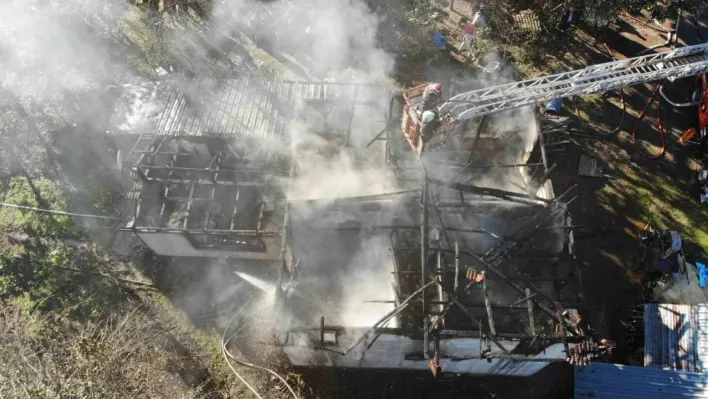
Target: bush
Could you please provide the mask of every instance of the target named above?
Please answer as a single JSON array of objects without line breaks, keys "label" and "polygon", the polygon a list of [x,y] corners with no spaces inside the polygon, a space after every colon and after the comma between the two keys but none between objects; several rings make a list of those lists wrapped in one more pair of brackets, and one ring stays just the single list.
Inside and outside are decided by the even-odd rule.
[{"label": "bush", "polygon": [[60,243],[45,244],[40,242],[27,242],[24,247],[15,247],[0,255],[0,299],[11,299],[22,296],[27,304],[28,309],[43,311],[61,309],[61,315],[80,320],[95,319],[105,312],[125,295],[124,289],[114,280],[102,274],[116,267],[111,260],[97,251],[95,247],[72,248]]},{"label": "bush", "polygon": [[[21,231],[31,236],[37,236],[47,238],[57,238],[70,232],[75,233],[71,218],[67,216],[44,213],[7,207],[0,207],[0,228],[4,231]],[[51,181],[45,178],[30,180],[26,178],[15,177],[10,180],[9,188],[7,192],[0,194],[0,202],[32,207],[47,207],[54,210],[64,210],[67,206],[67,201],[60,189]]]},{"label": "bush", "polygon": [[0,397],[10,398],[192,398],[200,396],[203,382],[196,381],[195,388],[190,387],[195,381],[181,377],[181,372],[199,377],[200,372],[185,365],[186,360],[176,351],[168,330],[141,308],[119,311],[98,321],[76,324],[61,322],[52,329],[45,328],[50,324],[39,330],[27,328],[27,324],[46,317],[34,312],[29,312],[11,304],[0,305],[0,312],[6,321],[6,330],[13,332],[4,337],[0,350]]}]

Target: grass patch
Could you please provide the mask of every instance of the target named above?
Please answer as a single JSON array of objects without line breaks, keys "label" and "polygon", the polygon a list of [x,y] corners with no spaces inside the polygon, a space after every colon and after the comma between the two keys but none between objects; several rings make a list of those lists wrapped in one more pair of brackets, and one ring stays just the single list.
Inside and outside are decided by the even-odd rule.
[{"label": "grass patch", "polygon": [[622,192],[626,193],[627,198],[626,209],[630,210],[636,217],[633,221],[639,230],[643,228],[647,222],[651,223],[652,228],[656,230],[669,229],[678,231],[682,237],[687,260],[694,262],[699,260],[708,261],[708,215],[702,207],[687,193],[676,187],[675,183],[665,178],[656,178],[653,182],[653,186],[651,190],[635,186],[624,180],[620,180],[620,187]]}]

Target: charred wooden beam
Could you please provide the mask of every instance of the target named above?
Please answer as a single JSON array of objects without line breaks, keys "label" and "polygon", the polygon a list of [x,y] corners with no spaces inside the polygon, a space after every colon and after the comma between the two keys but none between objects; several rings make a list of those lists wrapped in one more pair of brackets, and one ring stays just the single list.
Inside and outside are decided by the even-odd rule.
[{"label": "charred wooden beam", "polygon": [[[494,309],[499,309],[506,310],[510,309],[515,310],[527,310],[527,305],[505,305],[481,303],[473,303],[461,302],[464,306],[468,307],[485,308],[488,306]],[[397,301],[393,300],[364,300],[363,303],[379,303],[396,304]],[[440,300],[434,301],[428,301],[429,305],[449,305],[452,303],[450,301]],[[440,312],[436,313],[440,315]]]},{"label": "charred wooden beam", "polygon": [[346,146],[350,146],[350,140],[352,123],[354,115],[354,109],[356,105],[356,102],[358,94],[359,86],[355,86],[354,93],[354,95],[352,99],[352,103],[354,104],[350,110],[349,120],[347,126],[347,137]]},{"label": "charred wooden beam", "polygon": [[[420,238],[421,248],[420,246],[421,256],[421,287],[426,287],[428,276],[427,264],[428,252],[428,199],[429,195],[428,191],[429,187],[426,180],[423,184],[421,195],[421,205]],[[427,293],[424,289],[422,293],[423,321],[423,330],[424,334],[423,341],[423,353],[426,359],[428,356],[428,324]],[[424,175],[426,174],[424,167],[423,169]]]},{"label": "charred wooden beam", "polygon": [[440,323],[444,320],[444,318],[447,314],[454,304],[454,302],[450,301],[448,301],[435,320],[432,322],[428,331],[430,333],[435,330]]},{"label": "charred wooden beam", "polygon": [[165,227],[137,226],[132,228],[122,228],[121,231],[134,231],[140,233],[153,233],[157,232],[162,233],[184,233],[197,234],[214,234],[219,235],[230,234],[246,236],[268,237],[269,236],[279,236],[281,233],[277,231],[261,231],[246,229],[247,230],[205,229],[180,229]]},{"label": "charred wooden beam", "polygon": [[214,168],[219,169],[222,157],[226,147],[225,146],[220,148],[212,159],[208,168],[208,169],[212,169]]},{"label": "charred wooden beam", "polygon": [[[506,278],[511,281],[538,282],[553,282],[570,281],[574,279],[573,277],[558,278],[552,277],[530,277],[507,276]],[[416,275],[422,273],[417,270],[401,270],[397,272],[394,271],[390,274],[412,275]],[[441,270],[429,270],[428,273],[432,275],[433,274],[444,274],[453,271],[452,269],[445,269]],[[484,277],[491,280],[496,280],[497,277],[487,275],[489,276]]]},{"label": "charred wooden beam", "polygon": [[[332,203],[351,201],[374,200],[391,196],[404,195],[402,194],[420,193],[420,189],[408,189],[404,190],[400,190],[392,192],[377,194],[360,196],[348,197],[331,198],[311,199],[298,199],[290,200],[290,202],[297,203],[315,203],[320,201],[324,201],[328,203]],[[390,226],[387,228],[393,228],[398,226]],[[418,229],[418,226],[412,228]]]},{"label": "charred wooden beam", "polygon": [[[535,339],[547,341],[550,343],[558,343],[562,342],[562,337],[547,335],[541,335],[533,336],[526,334],[519,334],[499,332],[497,337],[502,340],[518,341],[523,340],[531,340]],[[442,329],[432,332],[442,338],[483,338],[484,334],[480,335],[479,331],[473,330],[461,330]],[[372,333],[409,336],[415,335],[417,329],[413,328],[387,327],[378,327],[372,330]],[[314,327],[294,327],[287,330],[287,332],[296,333],[310,333],[319,335],[322,325]],[[347,326],[325,325],[324,331],[334,331],[340,334],[352,333],[352,328]],[[569,338],[569,342],[578,341]]]},{"label": "charred wooden beam", "polygon": [[493,314],[491,305],[489,297],[488,290],[486,282],[486,278],[482,281],[485,306],[487,314],[489,330],[492,336],[496,336],[496,331],[495,327]]},{"label": "charred wooden beam", "polygon": [[[525,310],[527,309],[526,305],[521,306],[517,305],[509,305],[495,304],[491,303],[491,301],[483,303],[472,303],[464,302],[460,299],[460,303],[469,308],[485,308],[489,307],[493,309],[504,310]],[[450,301],[431,301],[430,304],[448,304]]]},{"label": "charred wooden beam", "polygon": [[356,340],[344,351],[333,350],[328,348],[317,347],[314,349],[327,349],[341,355],[346,355],[363,341],[371,333],[377,329],[380,325],[384,324],[389,320],[394,317],[407,307],[411,300],[422,293],[437,281],[433,280],[424,285],[414,292],[395,309],[391,311],[375,322],[373,326],[370,328]]},{"label": "charred wooden beam", "polygon": [[368,83],[346,82],[341,82],[319,81],[303,81],[283,80],[282,83],[286,85],[304,85],[319,84],[331,86],[351,86],[372,87],[381,87],[381,84]]},{"label": "charred wooden beam", "polygon": [[[516,334],[499,332],[498,337],[499,339],[508,340],[533,340],[534,338],[539,339],[547,340],[551,342],[561,342],[563,337],[551,336],[533,336],[526,334]],[[470,330],[449,330],[443,329],[434,332],[442,337],[477,338],[481,337],[478,331]]]},{"label": "charred wooden beam", "polygon": [[538,294],[532,293],[534,294],[530,293],[529,289],[527,287],[526,292],[526,296],[512,303],[512,307],[513,305],[517,305],[525,301],[527,301],[537,295]]},{"label": "charred wooden beam", "polygon": [[[372,225],[370,226],[346,226],[333,228],[338,231],[359,230],[390,230],[394,229],[409,230],[417,230],[422,226],[408,225]],[[462,233],[475,233],[486,234],[501,240],[506,238],[481,228],[472,228],[468,229],[460,228],[454,228],[446,227],[446,231]],[[438,249],[431,248],[431,250],[436,250]]]},{"label": "charred wooden beam", "polygon": [[190,186],[190,190],[189,195],[187,202],[187,214],[184,218],[183,223],[183,229],[186,230],[187,228],[188,223],[189,219],[191,216],[190,214],[193,203],[193,197],[195,189],[195,184],[191,184]]},{"label": "charred wooden beam", "polygon": [[282,295],[282,286],[284,277],[284,273],[287,267],[287,263],[288,259],[286,257],[288,242],[289,238],[290,218],[290,207],[286,204],[285,212],[282,231],[282,237],[280,253],[280,267],[278,268],[277,279],[277,284],[276,299]]},{"label": "charred wooden beam", "polygon": [[491,164],[481,165],[467,164],[453,163],[445,162],[444,165],[456,167],[465,168],[463,171],[471,169],[487,169],[502,168],[525,167],[533,167],[542,166],[544,163],[535,163],[513,164]]},{"label": "charred wooden beam", "polygon": [[145,176],[145,181],[150,182],[167,183],[182,184],[186,185],[191,184],[212,185],[233,186],[263,187],[268,185],[268,183],[263,181],[230,181],[226,180],[204,179],[182,179],[172,178],[150,177]]},{"label": "charred wooden beam", "polygon": [[545,173],[539,180],[539,184],[542,185],[546,182],[545,181],[549,178],[551,173],[553,172],[557,165],[555,162]]},{"label": "charred wooden beam", "polygon": [[446,229],[443,222],[442,216],[436,202],[435,196],[430,193],[430,198],[432,201],[433,209],[434,215],[435,213],[436,220],[441,231],[441,236],[443,240],[444,247],[448,249],[449,241],[447,234]]},{"label": "charred wooden beam", "polygon": [[[507,282],[508,285],[521,294],[525,296],[525,290],[520,287],[508,278],[494,266],[483,260],[482,258],[471,252],[467,251],[464,252],[470,255],[487,270],[491,272],[501,279]],[[533,297],[531,300],[538,305],[541,310],[559,323],[563,324],[565,327],[565,321],[552,310],[536,300]],[[552,304],[557,305],[557,303],[541,292],[535,287],[529,283],[531,286],[530,288],[540,296],[547,300]],[[575,335],[574,331],[572,335]]]},{"label": "charred wooden beam", "polygon": [[183,171],[188,172],[192,171],[196,172],[213,173],[219,172],[242,173],[261,173],[268,172],[266,165],[256,165],[252,164],[252,167],[247,168],[235,169],[222,169],[215,167],[219,165],[215,165],[214,167],[202,168],[187,167],[173,166],[160,166],[142,165],[140,166],[150,170],[159,170],[157,171],[166,170]]},{"label": "charred wooden beam", "polygon": [[[561,205],[564,197],[576,187],[573,186],[568,189],[560,196],[552,200],[548,207],[541,212],[536,213],[530,220],[522,225],[509,235],[514,241],[509,248],[498,251],[507,243],[504,241],[500,242],[488,252],[489,255],[485,256],[485,260],[490,262],[497,263],[522,249],[530,240],[534,238],[539,227],[549,219],[553,217],[560,211],[565,209],[565,205]],[[534,226],[530,230],[529,226]]]},{"label": "charred wooden beam", "polygon": [[232,214],[230,218],[230,229],[234,229],[234,225],[236,220],[237,214],[240,209],[239,205],[240,195],[240,185],[236,185],[236,193],[234,199],[234,205]]},{"label": "charred wooden beam", "polygon": [[531,292],[529,288],[527,288],[526,291],[527,297],[526,295],[527,302],[528,314],[531,333],[534,337],[536,336],[535,329],[535,324],[533,310],[533,302],[530,300],[532,296]]},{"label": "charred wooden beam", "polygon": [[[461,303],[460,303],[458,299],[450,295],[449,296],[456,306],[469,318],[473,321],[476,321],[473,314],[471,314],[469,310]],[[506,354],[510,353],[492,333],[487,328],[484,335],[493,342]]]},{"label": "charred wooden beam", "polygon": [[544,203],[550,203],[551,201],[540,197],[503,190],[476,186],[468,184],[452,183],[436,179],[427,179],[431,184],[445,186],[462,192],[480,195],[490,196],[503,199],[509,201],[535,204]]},{"label": "charred wooden beam", "polygon": [[214,202],[216,190],[216,186],[212,186],[211,189],[209,201],[209,206],[208,206],[204,221],[204,227],[208,229],[213,209]]},{"label": "charred wooden beam", "polygon": [[[444,293],[442,288],[442,284],[438,284],[437,286],[438,290],[437,291],[439,304],[439,308],[438,308],[440,312],[443,312],[443,310],[445,302]],[[437,266],[438,270],[443,270],[442,252],[438,252],[437,255]],[[441,281],[441,276],[438,275],[436,278],[440,281]]]},{"label": "charred wooden beam", "polygon": [[144,181],[148,181],[150,180],[146,175],[145,173],[140,167],[136,166],[132,168],[134,169],[133,170],[140,180]]},{"label": "charred wooden beam", "polygon": [[460,268],[460,258],[459,243],[456,239],[455,244],[455,268],[454,283],[453,294],[456,298],[459,294],[459,290]]},{"label": "charred wooden beam", "polygon": [[[395,251],[392,251],[392,255],[394,280],[395,288],[394,286],[394,291],[396,298],[396,306],[398,306],[401,299],[401,286],[400,275],[401,271]],[[391,232],[391,237],[390,239],[392,244],[395,245],[397,238],[398,231],[396,230],[391,231]]]}]

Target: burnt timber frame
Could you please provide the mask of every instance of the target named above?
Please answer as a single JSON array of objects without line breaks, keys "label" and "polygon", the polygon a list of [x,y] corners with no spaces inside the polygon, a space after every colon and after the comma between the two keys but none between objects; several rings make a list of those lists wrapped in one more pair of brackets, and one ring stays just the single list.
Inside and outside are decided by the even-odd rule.
[{"label": "burnt timber frame", "polygon": [[[402,230],[419,230],[419,247],[392,247],[395,278],[395,303],[398,310],[391,316],[401,320],[412,314],[417,326],[422,324],[423,354],[429,359],[429,341],[437,342],[442,337],[478,337],[495,343],[503,352],[502,357],[524,360],[525,356],[512,354],[500,344],[499,339],[542,340],[567,343],[575,339],[573,332],[559,316],[563,306],[538,290],[533,281],[553,281],[553,279],[528,278],[518,271],[509,277],[498,268],[515,257],[516,253],[525,247],[528,240],[563,205],[559,199],[546,201],[534,196],[488,189],[464,184],[438,181],[425,177],[420,194],[420,226],[374,226],[378,229],[391,230],[391,240],[394,245]],[[155,140],[150,136],[138,139],[151,142],[145,150],[138,150],[137,142],[129,157],[135,152],[140,158],[133,170],[134,181],[138,184],[153,182],[189,185],[189,195],[164,198],[186,202],[189,211],[195,203],[208,203],[205,221],[211,217],[214,206],[215,189],[222,186],[267,187],[269,182],[266,178],[268,163],[254,163],[242,169],[222,168],[223,150],[216,153],[207,168],[191,168],[174,165],[146,167],[140,163],[160,155],[180,156],[179,152],[170,153],[162,148],[171,135],[191,135],[195,132],[211,136],[223,137],[234,136],[257,125],[265,126],[266,138],[279,137],[290,117],[286,108],[292,106],[291,98],[299,98],[313,105],[327,104],[327,85],[357,85],[352,83],[296,82],[281,81],[273,83],[257,83],[240,90],[229,88],[225,97],[219,99],[217,107],[204,107],[205,99],[187,99],[183,94],[173,93],[168,108],[159,123]],[[503,236],[481,229],[470,231],[443,226],[441,214],[450,204],[438,203],[429,186],[444,186],[463,192],[500,198],[504,201],[515,201],[539,206],[546,218],[523,226],[514,234]],[[261,221],[263,210],[261,206],[256,228],[238,229],[232,222],[229,229],[189,229],[185,220],[180,228],[131,225],[130,230],[145,228],[156,231],[183,232],[218,235],[228,233],[261,237],[283,236],[278,274],[278,288],[282,289],[288,273],[291,280],[296,271],[288,267],[292,259],[287,247],[290,219],[286,208],[282,229],[264,230]],[[473,258],[486,273],[483,283],[484,304],[465,303],[463,299],[461,255]],[[494,236],[499,242],[490,252],[478,255],[461,247],[450,233],[474,232]],[[530,334],[512,334],[497,330],[495,312],[524,311],[529,318]],[[565,329],[562,336],[544,334],[535,330],[534,306],[558,322]],[[505,283],[519,293],[521,298],[510,304],[493,303],[492,296],[495,282]],[[480,328],[455,331],[446,321],[456,308]],[[400,302],[410,295],[402,292],[403,281],[412,277],[423,287],[420,297],[403,307]],[[420,267],[416,270],[402,268],[396,257],[402,251],[420,251]],[[408,327],[388,328],[374,326],[370,331],[375,334],[394,333],[417,335],[421,329]],[[355,107],[371,105],[366,101],[359,101],[356,87],[346,134],[346,145],[350,145],[351,127]],[[431,247],[429,240],[431,224],[442,231],[443,248]],[[182,114],[190,101],[199,103],[206,112],[196,117]],[[543,137],[539,134],[542,163],[527,165],[543,171],[544,176],[548,174]],[[195,197],[195,186],[199,184],[210,185],[211,191],[207,198]],[[484,307],[487,316],[481,318],[473,315],[469,308]],[[441,281],[451,277],[454,281],[451,292],[446,291]],[[440,262],[434,270],[429,265],[431,253],[437,255]],[[234,121],[227,115],[229,106],[237,108],[237,117]],[[239,176],[235,182],[219,178],[228,173]],[[253,96],[255,104],[244,108],[243,100]],[[263,112],[278,112],[273,120],[263,117]],[[454,269],[444,266],[454,254]],[[275,98],[281,91],[290,96],[283,100]],[[439,300],[430,300],[432,288],[436,291]],[[387,134],[387,142],[394,138],[398,135]],[[435,222],[430,221],[430,210],[435,215]],[[322,323],[319,329],[333,328]],[[489,358],[480,350],[479,358]],[[190,174],[190,178],[179,177],[182,173]],[[261,105],[262,101],[269,99],[271,104]],[[139,215],[139,202],[135,210]],[[420,298],[421,307],[415,303]],[[526,306],[516,306],[524,301]],[[450,248],[454,240],[454,250]]]},{"label": "burnt timber frame", "polygon": [[[341,227],[337,230],[390,230],[394,283],[394,301],[371,301],[376,302],[392,302],[397,308],[402,298],[406,298],[412,291],[409,287],[424,287],[432,281],[436,282],[438,300],[430,300],[431,291],[423,290],[417,303],[404,309],[397,316],[399,328],[374,328],[374,334],[398,334],[422,338],[424,358],[431,359],[430,342],[439,342],[440,337],[475,337],[487,341],[487,349],[480,348],[479,358],[503,358],[521,361],[531,359],[525,355],[512,354],[499,340],[523,340],[530,346],[546,343],[562,343],[567,351],[569,343],[579,342],[584,333],[570,323],[561,315],[566,307],[577,307],[579,303],[567,304],[561,303],[540,290],[535,283],[575,282],[580,280],[579,274],[557,277],[527,276],[512,263],[515,258],[534,258],[551,261],[563,258],[561,254],[536,257],[523,253],[534,235],[551,220],[562,212],[567,212],[567,204],[575,199],[567,200],[574,187],[550,200],[531,195],[484,188],[466,184],[429,179],[423,166],[422,173],[424,177],[420,191],[420,223],[416,225],[385,225]],[[445,208],[475,205],[438,203],[430,185],[460,191],[461,201],[465,201],[464,192],[490,197],[495,197],[503,201],[521,203],[537,210],[533,217],[510,233],[497,234],[482,228],[456,228],[443,225],[441,215]],[[465,279],[461,264],[463,254],[486,274],[480,285],[483,296],[483,303],[472,303],[463,299],[470,284],[461,284]],[[477,254],[461,247],[455,235],[463,233],[480,233],[494,238],[498,241],[487,253]],[[546,183],[549,172],[543,138],[539,128],[538,147],[540,162],[513,166],[533,168],[530,172],[532,183],[538,188]],[[515,312],[528,320],[524,333],[511,333],[499,330],[496,324],[497,312]],[[517,293],[518,297],[509,303],[493,302],[491,292],[499,284],[505,285]],[[456,310],[479,328],[454,329],[454,321],[448,323],[452,310]],[[441,247],[431,246],[429,235],[431,227],[440,231]],[[542,317],[560,327],[562,334],[556,333],[557,328],[545,331],[538,317]],[[404,234],[418,235],[419,246],[412,242],[401,245],[400,236]],[[420,254],[420,264],[417,271],[410,259],[417,250]],[[431,254],[438,256],[437,268],[430,268]],[[493,343],[502,353],[494,355],[489,350]],[[387,142],[398,137],[395,132],[388,132]],[[483,309],[484,317],[469,310],[475,308]],[[409,261],[399,261],[400,254],[407,254]],[[451,280],[449,293],[443,282]],[[532,178],[542,174],[540,181]],[[483,165],[489,169],[497,165]],[[432,211],[435,221],[429,219]]]},{"label": "burnt timber frame", "polygon": [[[133,149],[139,156],[131,171],[134,187],[127,197],[134,202],[132,222],[120,230],[138,233],[180,233],[197,249],[256,252],[266,252],[265,238],[276,238],[284,235],[279,222],[271,218],[280,216],[286,204],[283,191],[271,182],[271,178],[280,174],[287,161],[259,149],[251,150],[241,142],[218,137],[183,137],[165,136],[154,138],[141,149],[136,145],[145,138],[141,136]],[[211,157],[203,158],[208,153]]]}]

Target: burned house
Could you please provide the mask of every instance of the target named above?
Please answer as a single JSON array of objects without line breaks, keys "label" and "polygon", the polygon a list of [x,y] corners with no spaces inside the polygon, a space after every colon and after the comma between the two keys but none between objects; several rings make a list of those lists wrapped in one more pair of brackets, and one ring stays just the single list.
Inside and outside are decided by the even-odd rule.
[{"label": "burned house", "polygon": [[[566,202],[572,194],[555,195],[550,181],[541,124],[533,111],[508,111],[478,122],[472,128],[487,129],[476,136],[507,140],[507,144],[487,148],[443,149],[420,160],[397,129],[388,90],[379,86],[336,82],[291,82],[274,79],[253,78],[201,86],[201,97],[176,89],[170,93],[154,132],[140,136],[125,162],[132,166],[131,220],[123,229],[134,233],[157,254],[168,256],[213,257],[265,261],[277,269],[277,292],[283,314],[277,330],[283,352],[295,367],[326,367],[481,375],[532,376],[553,362],[590,358],[597,347],[584,336],[576,310],[580,303],[580,273],[568,252]],[[341,174],[324,164],[309,165],[318,173],[308,179],[307,156],[316,153],[324,158],[345,152],[352,169]],[[379,185],[352,176],[368,166]],[[338,189],[338,180],[356,180],[354,193]],[[522,120],[522,128],[508,121]]]},{"label": "burned house", "polygon": [[[513,189],[476,186],[472,173],[465,173],[470,150],[458,154],[449,150],[426,154],[422,165],[394,148],[391,161],[404,189],[385,195],[364,196],[334,202],[299,215],[296,205],[292,207],[293,230],[296,236],[316,237],[317,246],[308,248],[293,243],[293,255],[302,267],[285,270],[281,285],[292,308],[291,320],[281,337],[282,348],[294,365],[307,368],[326,367],[477,375],[532,376],[554,362],[584,362],[604,350],[585,336],[576,308],[582,304],[580,271],[568,250],[566,201],[570,200],[572,190],[556,197],[550,181],[540,122],[532,112],[525,125],[534,139],[522,145],[511,143],[499,152],[496,165],[480,167],[496,170],[477,180],[497,179]],[[494,116],[487,126],[491,129],[509,130],[507,120],[515,117],[511,111]],[[326,302],[332,297],[339,297],[342,306]],[[393,132],[388,139],[402,141]]]},{"label": "burned house", "polygon": [[122,164],[132,168],[133,189],[126,195],[131,219],[122,230],[134,232],[155,254],[167,256],[212,257],[278,262],[286,248],[282,238],[287,205],[286,191],[291,173],[291,145],[297,145],[298,139],[305,131],[345,146],[351,135],[351,123],[371,103],[357,98],[362,85],[343,83],[313,83],[284,81],[269,77],[197,82],[187,87],[173,83],[169,89],[164,89],[163,110],[151,131],[142,131]]},{"label": "burned house", "polygon": [[187,138],[165,135],[151,142],[131,171],[135,185],[129,196],[135,202],[133,219],[126,228],[131,230],[158,255],[204,257],[227,257],[276,261],[280,256],[282,222],[285,206],[285,196],[278,183],[273,182],[287,170],[280,160],[267,153],[255,153],[252,149],[222,138],[202,136]]}]

